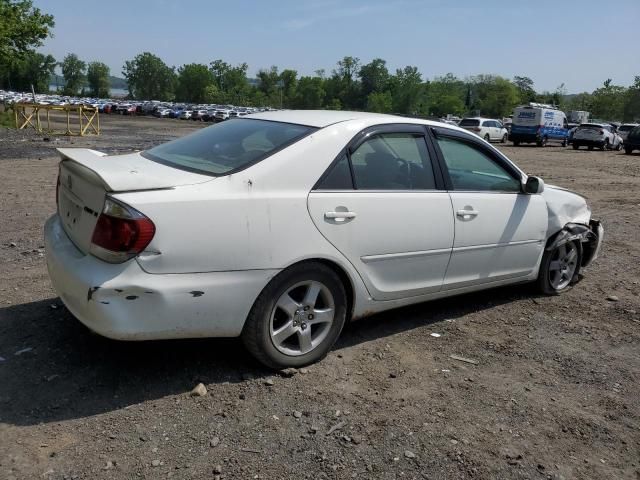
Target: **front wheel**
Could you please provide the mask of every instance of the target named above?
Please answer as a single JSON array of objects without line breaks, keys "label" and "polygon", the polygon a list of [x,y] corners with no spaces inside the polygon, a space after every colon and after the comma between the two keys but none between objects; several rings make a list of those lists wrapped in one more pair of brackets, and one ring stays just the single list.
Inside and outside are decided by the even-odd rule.
[{"label": "front wheel", "polygon": [[579,242],[572,241],[563,244],[550,251],[545,251],[543,256],[537,281],[538,287],[544,294],[551,295],[556,295],[564,292],[570,289],[578,277],[582,254]]},{"label": "front wheel", "polygon": [[536,143],[538,147],[543,147],[547,145],[548,139],[545,135],[544,137],[540,138]]},{"label": "front wheel", "polygon": [[507,143],[508,137],[508,135],[506,134],[504,134],[501,140],[501,143]]},{"label": "front wheel", "polygon": [[516,147],[520,145],[520,141],[514,140],[513,143],[514,146]]},{"label": "front wheel", "polygon": [[339,336],[345,323],[347,311],[347,298],[344,286],[336,273],[324,264],[313,262],[294,266],[280,273],[265,288],[254,303],[243,330],[242,337],[245,346],[256,359],[268,367],[275,369],[304,366],[316,362],[325,357]]},{"label": "front wheel", "polygon": [[632,154],[633,150],[633,149],[629,147],[626,147],[624,148],[625,154],[630,155]]},{"label": "front wheel", "polygon": [[488,142],[490,142],[490,138],[489,134],[487,134],[484,136],[484,140]]},{"label": "front wheel", "polygon": [[578,150],[579,148],[579,144],[578,144],[574,142],[572,143],[572,147],[574,150]]}]

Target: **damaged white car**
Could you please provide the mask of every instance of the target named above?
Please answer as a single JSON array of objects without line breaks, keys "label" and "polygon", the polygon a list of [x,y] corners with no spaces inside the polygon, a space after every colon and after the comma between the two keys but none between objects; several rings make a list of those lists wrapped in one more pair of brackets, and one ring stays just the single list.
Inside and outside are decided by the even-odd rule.
[{"label": "damaged white car", "polygon": [[272,368],[307,365],[327,355],[347,320],[405,305],[514,283],[535,282],[545,294],[563,293],[577,281],[580,269],[596,259],[603,239],[603,227],[593,219],[585,198],[525,174],[493,146],[462,129],[441,123],[376,114],[332,111],[278,111],[230,120],[143,152],[110,156],[88,149],[62,149],[57,192],[58,212],[45,223],[47,262],[52,283],[65,305],[86,326],[104,336],[125,340],[241,336],[250,353]]}]

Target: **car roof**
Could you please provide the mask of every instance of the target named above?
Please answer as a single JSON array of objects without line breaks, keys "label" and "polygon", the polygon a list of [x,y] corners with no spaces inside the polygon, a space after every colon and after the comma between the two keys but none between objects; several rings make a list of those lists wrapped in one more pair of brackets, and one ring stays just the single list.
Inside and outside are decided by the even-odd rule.
[{"label": "car roof", "polygon": [[429,123],[428,121],[393,115],[365,112],[344,111],[322,110],[282,110],[280,111],[270,111],[253,114],[246,117],[248,118],[277,121],[321,128],[338,123],[353,120],[364,120],[371,122],[380,121],[380,123],[390,123],[394,121],[400,121],[403,123]]}]

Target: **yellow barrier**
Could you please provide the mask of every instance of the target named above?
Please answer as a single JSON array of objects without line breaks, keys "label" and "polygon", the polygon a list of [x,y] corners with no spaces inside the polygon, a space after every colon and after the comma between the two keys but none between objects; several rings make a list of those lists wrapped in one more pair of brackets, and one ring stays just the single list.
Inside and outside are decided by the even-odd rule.
[{"label": "yellow barrier", "polygon": [[[15,118],[15,124],[17,129],[23,129],[30,126],[40,133],[72,135],[77,135],[84,136],[90,128],[96,135],[100,135],[100,129],[98,108],[96,107],[81,105],[43,105],[24,103],[18,103],[13,105]],[[61,130],[57,131],[52,128],[51,112],[63,112],[66,116],[66,130]],[[79,126],[79,131],[72,131],[72,126],[76,123],[71,121],[72,112],[77,113],[77,118]],[[40,116],[41,111],[46,111],[46,130],[43,126],[43,122]],[[83,117],[85,121],[83,125]]]}]

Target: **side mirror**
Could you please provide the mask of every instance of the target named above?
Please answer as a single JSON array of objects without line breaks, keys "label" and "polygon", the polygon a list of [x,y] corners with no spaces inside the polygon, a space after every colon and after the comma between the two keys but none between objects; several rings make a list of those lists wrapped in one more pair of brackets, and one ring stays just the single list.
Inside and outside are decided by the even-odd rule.
[{"label": "side mirror", "polygon": [[541,178],[533,176],[529,176],[525,184],[524,188],[524,192],[528,194],[541,194],[544,190],[544,182]]}]

